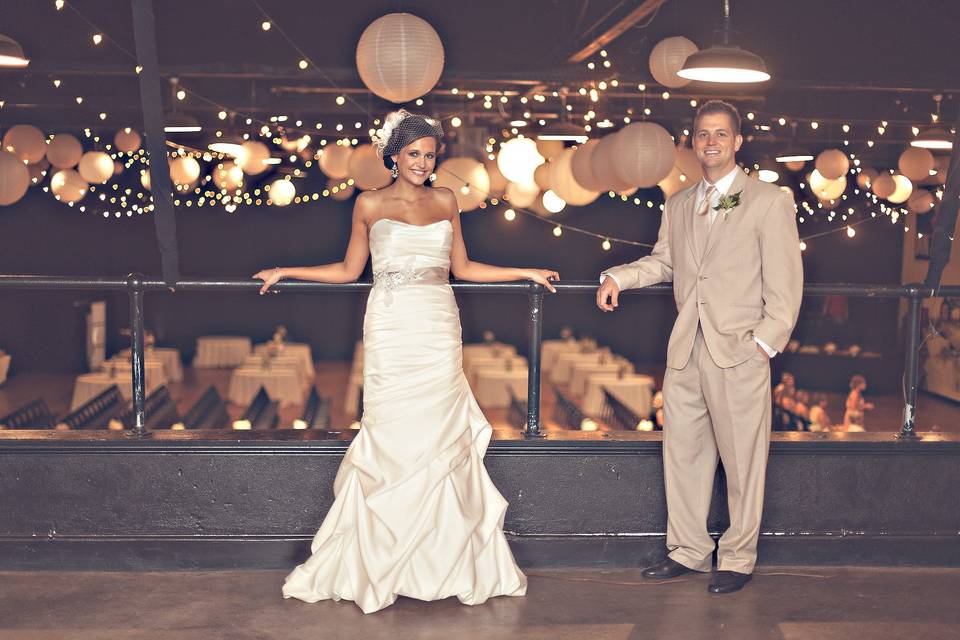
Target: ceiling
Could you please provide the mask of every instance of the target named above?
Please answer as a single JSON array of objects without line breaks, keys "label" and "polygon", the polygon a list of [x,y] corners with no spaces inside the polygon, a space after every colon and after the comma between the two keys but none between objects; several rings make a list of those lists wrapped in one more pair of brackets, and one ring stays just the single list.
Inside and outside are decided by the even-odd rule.
[{"label": "ceiling", "polygon": [[[430,21],[444,42],[445,66],[441,81],[419,109],[445,118],[455,114],[490,132],[502,130],[510,119],[530,108],[534,119],[555,119],[562,108],[551,92],[569,89],[575,122],[589,109],[619,124],[625,114],[641,119],[644,108],[651,108],[650,118],[679,134],[695,112],[689,101],[724,95],[756,119],[744,128],[749,141],[746,151],[760,157],[786,144],[795,121],[798,141],[815,150],[844,141],[883,162],[893,162],[911,135],[910,126],[929,123],[934,94],[942,94],[945,121],[955,123],[960,96],[960,64],[956,36],[960,4],[949,0],[806,0],[733,0],[732,24],[739,32],[739,44],[763,57],[774,78],[768,83],[743,88],[690,84],[664,100],[648,69],[649,50],[663,38],[683,34],[703,49],[710,45],[723,13],[721,0],[669,0],[605,47],[613,66],[604,73],[568,59],[642,3],[611,0],[355,1],[277,0],[154,0],[161,74],[178,80],[188,96],[181,102],[165,89],[164,101],[216,128],[220,110],[230,112],[239,127],[249,117],[255,124],[283,114],[306,130],[360,122],[364,131],[391,106],[367,92],[355,70],[355,46],[365,26],[383,14],[401,9]],[[25,70],[0,70],[0,126],[28,122],[46,129],[114,128],[142,125],[130,2],[122,1],[69,0],[59,12],[52,0],[0,0],[3,32],[21,43],[32,64]],[[597,104],[577,94],[578,89],[616,78],[621,86],[602,92]],[[482,95],[509,96],[503,108],[484,109]],[[519,97],[542,91],[547,101],[522,105]],[[296,66],[303,57],[315,64],[303,71]],[[99,46],[91,41],[95,32],[106,36]],[[882,136],[876,131],[882,120],[889,122]],[[266,14],[275,28],[261,29]],[[339,94],[349,98],[342,107],[334,101]],[[467,89],[477,92],[473,101],[464,96]]]}]

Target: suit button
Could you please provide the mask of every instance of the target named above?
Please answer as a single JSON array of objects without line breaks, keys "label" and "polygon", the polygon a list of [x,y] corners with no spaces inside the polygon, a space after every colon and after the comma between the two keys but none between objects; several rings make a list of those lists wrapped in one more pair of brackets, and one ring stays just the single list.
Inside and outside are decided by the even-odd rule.
[{"label": "suit button", "polygon": [[703,275],[699,276],[698,275],[698,280],[702,281],[706,279],[706,276],[701,276]]}]

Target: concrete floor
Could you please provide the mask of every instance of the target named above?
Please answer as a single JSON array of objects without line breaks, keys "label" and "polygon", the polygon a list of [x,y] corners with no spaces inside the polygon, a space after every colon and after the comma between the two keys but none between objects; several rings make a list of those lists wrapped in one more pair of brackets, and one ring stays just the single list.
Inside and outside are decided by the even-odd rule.
[{"label": "concrete floor", "polygon": [[662,584],[643,582],[638,571],[531,571],[528,595],[522,598],[498,598],[476,607],[461,606],[455,599],[426,603],[402,598],[389,608],[366,617],[352,602],[308,604],[280,598],[283,571],[164,572],[160,573],[60,572],[0,572],[0,640],[131,640],[376,639],[593,640],[731,638],[746,640],[755,638],[837,640],[927,639],[960,637],[960,569],[787,568],[763,567],[743,592],[722,596],[707,594],[708,575],[686,577]]}]

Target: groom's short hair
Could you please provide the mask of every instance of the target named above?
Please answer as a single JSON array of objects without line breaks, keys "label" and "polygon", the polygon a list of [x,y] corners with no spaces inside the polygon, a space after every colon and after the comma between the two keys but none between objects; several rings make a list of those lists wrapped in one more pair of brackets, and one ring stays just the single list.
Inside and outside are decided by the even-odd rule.
[{"label": "groom's short hair", "polygon": [[699,120],[704,115],[722,113],[726,114],[730,119],[733,126],[733,135],[740,135],[741,131],[741,119],[738,111],[733,105],[722,100],[714,99],[701,104],[695,116],[694,123],[694,131],[697,130]]}]

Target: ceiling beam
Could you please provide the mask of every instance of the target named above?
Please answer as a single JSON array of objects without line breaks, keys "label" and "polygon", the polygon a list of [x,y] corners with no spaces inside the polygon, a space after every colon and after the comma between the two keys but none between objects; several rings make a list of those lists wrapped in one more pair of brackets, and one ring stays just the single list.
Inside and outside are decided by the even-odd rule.
[{"label": "ceiling beam", "polygon": [[606,30],[570,56],[567,61],[571,63],[578,63],[585,60],[604,47],[645,18],[653,14],[667,0],[644,0],[640,6],[635,8]]}]

